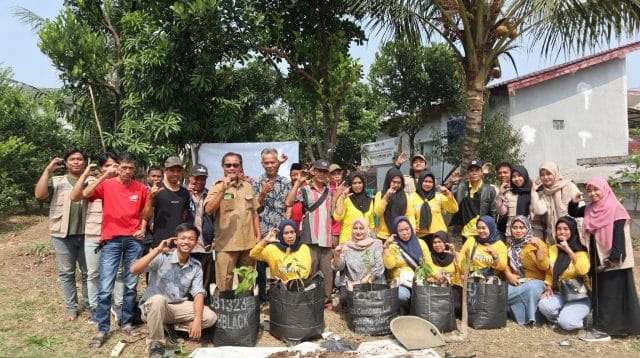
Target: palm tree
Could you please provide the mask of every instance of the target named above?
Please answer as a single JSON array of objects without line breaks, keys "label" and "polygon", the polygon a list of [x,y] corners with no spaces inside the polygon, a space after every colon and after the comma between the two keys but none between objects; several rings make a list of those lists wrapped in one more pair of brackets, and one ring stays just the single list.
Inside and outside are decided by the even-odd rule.
[{"label": "palm tree", "polygon": [[370,28],[399,37],[405,37],[418,42],[422,37],[438,36],[448,43],[454,51],[462,67],[466,94],[467,116],[461,167],[463,171],[471,160],[477,156],[486,86],[491,79],[500,77],[500,59],[509,59],[515,68],[515,62],[508,51],[515,49],[514,40],[527,33],[536,43],[541,44],[543,55],[548,55],[554,52],[582,52],[621,36],[634,34],[640,28],[640,0],[509,0],[355,0],[351,8],[357,17],[367,19],[366,23]]}]

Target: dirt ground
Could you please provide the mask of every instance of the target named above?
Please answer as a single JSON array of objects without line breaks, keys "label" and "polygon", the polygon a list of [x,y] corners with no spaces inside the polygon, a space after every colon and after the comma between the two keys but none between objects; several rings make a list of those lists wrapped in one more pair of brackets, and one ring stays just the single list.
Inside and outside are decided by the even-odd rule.
[{"label": "dirt ground", "polygon": [[[119,340],[129,341],[121,356],[126,357],[146,356],[144,337],[126,337],[112,327],[111,337],[101,349],[93,350],[88,347],[88,342],[95,332],[95,325],[87,323],[88,313],[84,311],[77,321],[68,323],[62,321],[64,311],[55,268],[55,259],[49,236],[46,217],[39,215],[24,215],[0,218],[0,296],[3,303],[0,307],[0,357],[83,357],[108,356]],[[505,329],[481,331],[470,329],[467,341],[462,343],[451,343],[435,349],[443,358],[446,352],[461,356],[466,356],[474,354],[478,357],[604,357],[640,357],[640,338],[613,339],[609,342],[591,343],[583,342],[578,339],[584,332],[569,333],[554,331],[550,326],[532,327],[519,326],[510,321]],[[326,331],[353,342],[362,342],[388,337],[368,337],[354,334],[348,328],[344,317],[337,313],[325,311]],[[205,338],[201,343],[188,342],[178,347],[176,356],[185,356],[199,346],[212,346],[211,341]],[[274,338],[267,332],[261,332],[258,346],[285,346],[282,342]],[[637,290],[640,272],[636,267],[635,272]],[[570,346],[559,346],[561,340],[569,340]],[[268,310],[263,309],[263,319],[268,318]],[[142,278],[139,293],[144,291]]]}]

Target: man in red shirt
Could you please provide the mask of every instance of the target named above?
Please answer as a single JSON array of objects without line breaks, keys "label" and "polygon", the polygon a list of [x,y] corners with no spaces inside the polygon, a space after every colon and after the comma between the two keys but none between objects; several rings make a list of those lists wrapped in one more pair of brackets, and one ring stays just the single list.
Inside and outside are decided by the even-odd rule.
[{"label": "man in red shirt", "polygon": [[121,320],[121,328],[124,334],[131,334],[138,276],[130,274],[130,269],[134,261],[141,257],[143,250],[142,240],[145,236],[145,228],[141,224],[141,215],[148,199],[148,190],[144,185],[134,179],[136,168],[136,158],[131,154],[125,153],[120,156],[120,165],[116,168],[110,168],[94,182],[87,186],[83,191],[83,196],[91,201],[98,199],[103,200],[103,211],[100,264],[100,285],[96,315],[98,323],[98,334],[92,338],[90,345],[95,348],[100,347],[107,339],[110,328],[110,315],[111,297],[120,259],[124,261],[124,295]]}]

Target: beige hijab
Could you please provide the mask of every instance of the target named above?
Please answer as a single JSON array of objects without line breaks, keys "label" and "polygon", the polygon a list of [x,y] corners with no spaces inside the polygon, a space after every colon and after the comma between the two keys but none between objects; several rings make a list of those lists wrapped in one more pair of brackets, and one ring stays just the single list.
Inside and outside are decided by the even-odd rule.
[{"label": "beige hijab", "polygon": [[552,173],[554,180],[553,184],[550,186],[543,186],[543,200],[545,200],[547,208],[547,237],[549,242],[549,236],[555,238],[554,226],[558,219],[563,216],[568,215],[568,204],[571,199],[571,190],[563,190],[571,184],[571,181],[564,179],[561,175],[558,165],[555,162],[549,161],[543,163],[539,168],[539,172],[544,169]]}]

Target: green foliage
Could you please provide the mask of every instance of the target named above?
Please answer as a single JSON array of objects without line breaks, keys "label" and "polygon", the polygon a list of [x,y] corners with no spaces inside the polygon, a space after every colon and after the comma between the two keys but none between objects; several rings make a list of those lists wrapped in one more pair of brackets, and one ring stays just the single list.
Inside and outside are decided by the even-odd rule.
[{"label": "green foliage", "polygon": [[39,177],[44,167],[54,156],[61,156],[67,147],[77,143],[58,121],[59,114],[56,110],[54,102],[49,94],[40,94],[37,99],[12,83],[10,71],[5,69],[0,69],[0,183],[0,213],[21,206],[26,209],[29,201],[33,196],[34,183]]},{"label": "green foliage", "polygon": [[258,275],[257,270],[253,267],[247,266],[243,266],[232,270],[237,276],[238,274],[239,282],[237,286],[234,291],[236,297],[248,292],[255,286]]},{"label": "green foliage", "polygon": [[[493,115],[484,110],[480,137],[479,152],[479,157],[482,161],[490,163],[498,163],[502,161],[507,161],[513,164],[520,164],[524,158],[520,151],[521,141],[521,137],[519,133],[515,131],[504,114],[500,112]],[[446,132],[435,133],[434,138],[440,138],[440,141],[435,141],[434,146],[433,155],[439,159],[452,164],[457,164],[462,155],[463,137],[459,137],[453,144],[448,144]],[[487,175],[487,180],[492,181],[496,173],[492,172]]]},{"label": "green foliage", "polygon": [[424,259],[421,259],[418,266],[415,270],[415,277],[418,282],[422,282],[424,286],[427,286],[431,284],[428,280],[429,277],[433,276],[433,271],[430,265]]},{"label": "green foliage", "polygon": [[35,335],[29,335],[26,339],[27,344],[40,346],[44,347],[53,351],[55,346],[64,342],[63,338],[59,337],[39,337]]},{"label": "green foliage", "polygon": [[634,211],[638,211],[638,204],[640,201],[640,155],[632,155],[627,157],[625,161],[630,166],[616,171],[616,177],[610,176],[607,181],[614,191],[618,199],[623,202],[628,198],[623,188],[624,184],[629,187],[634,203]]},{"label": "green foliage", "polygon": [[399,131],[407,133],[410,143],[411,154],[414,153],[415,136],[420,131],[430,115],[447,111],[455,113],[464,108],[464,96],[463,85],[456,58],[447,45],[434,43],[427,47],[409,41],[398,40],[384,43],[381,47],[371,68],[369,76],[374,94],[385,99],[388,103],[386,115],[390,118],[388,128],[391,135],[395,135]]},{"label": "green foliage", "polygon": [[31,251],[33,252],[36,257],[41,258],[47,252],[48,248],[47,244],[41,243],[32,243],[31,247]]}]

